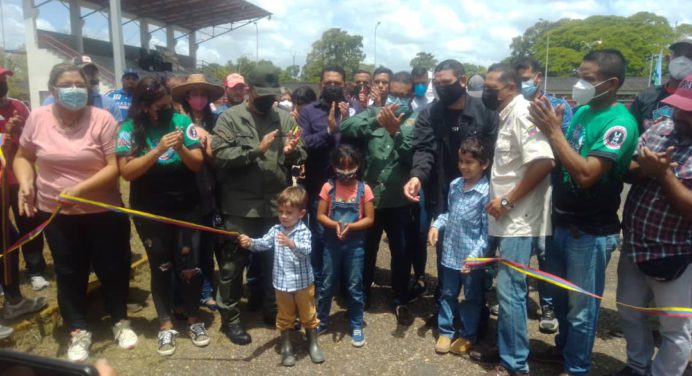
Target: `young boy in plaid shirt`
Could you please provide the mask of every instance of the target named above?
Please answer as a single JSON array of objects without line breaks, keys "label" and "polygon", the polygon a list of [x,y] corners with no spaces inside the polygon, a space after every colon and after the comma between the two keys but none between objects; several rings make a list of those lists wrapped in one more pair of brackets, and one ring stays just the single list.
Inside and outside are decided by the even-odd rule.
[{"label": "young boy in plaid shirt", "polygon": [[295,357],[290,340],[289,330],[293,329],[296,316],[300,318],[301,324],[305,328],[309,344],[309,354],[313,363],[322,363],[325,359],[319,347],[316,329],[319,325],[315,305],[315,289],[313,273],[310,261],[311,245],[311,232],[302,220],[306,213],[307,195],[302,187],[292,186],[282,190],[277,199],[280,224],[274,226],[262,238],[253,239],[244,234],[239,236],[239,242],[242,247],[255,252],[274,250],[273,279],[278,309],[276,324],[281,333],[281,343],[282,365],[292,367],[295,363]]}]

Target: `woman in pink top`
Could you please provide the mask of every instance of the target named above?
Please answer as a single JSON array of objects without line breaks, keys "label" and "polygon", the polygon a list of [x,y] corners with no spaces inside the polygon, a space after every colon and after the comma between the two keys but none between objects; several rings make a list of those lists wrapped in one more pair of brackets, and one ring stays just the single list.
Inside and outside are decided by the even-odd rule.
[{"label": "woman in pink top", "polygon": [[[118,183],[119,173],[114,152],[114,143],[117,126],[111,114],[88,104],[88,85],[86,77],[78,67],[70,64],[58,64],[50,71],[49,88],[57,102],[34,110],[27,119],[13,165],[19,185],[19,215],[47,218],[59,205],[57,197],[61,193],[115,205],[121,205]],[[71,337],[67,355],[71,361],[83,361],[88,358],[91,338],[87,322],[87,286],[91,266],[101,282],[107,310],[111,316],[113,333],[120,347],[131,348],[137,344],[137,335],[130,329],[126,308],[129,284],[129,267],[131,256],[129,241],[130,227],[128,217],[95,207],[62,203],[62,209],[44,232],[53,257],[57,283],[59,308],[64,321],[70,330]]]}]

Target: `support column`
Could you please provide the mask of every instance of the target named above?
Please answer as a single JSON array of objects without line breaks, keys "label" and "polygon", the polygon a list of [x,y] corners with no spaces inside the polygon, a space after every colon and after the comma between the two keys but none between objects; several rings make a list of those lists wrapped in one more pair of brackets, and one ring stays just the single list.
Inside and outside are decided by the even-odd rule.
[{"label": "support column", "polygon": [[69,9],[70,21],[71,33],[75,41],[76,49],[80,54],[84,54],[83,39],[83,20],[81,17],[81,11],[80,0],[69,0]]},{"label": "support column", "polygon": [[149,49],[149,45],[151,38],[151,36],[149,32],[149,22],[147,18],[143,17],[139,19],[140,31],[140,42],[141,48],[145,49],[147,52]]},{"label": "support column", "polygon": [[188,36],[189,40],[188,45],[189,43],[189,55],[191,59],[192,63],[192,69],[195,70],[197,69],[197,53],[198,45],[196,41],[196,32],[191,30]]},{"label": "support column", "polygon": [[40,82],[41,76],[40,67],[34,57],[38,50],[38,44],[36,26],[36,20],[37,10],[34,6],[34,0],[23,0],[22,4],[23,8],[23,18],[27,59],[27,65],[30,101],[32,108],[37,109],[41,104],[41,100],[39,90],[46,86],[46,82]]},{"label": "support column", "polygon": [[167,26],[166,29],[166,34],[167,42],[166,46],[169,51],[173,53],[175,53],[175,49],[176,43],[177,42],[174,37],[174,30],[173,26]]},{"label": "support column", "polygon": [[112,34],[111,42],[113,50],[114,66],[114,85],[117,86],[118,84],[117,80],[121,77],[125,68],[125,57],[122,24],[122,15],[121,0],[109,0],[110,4],[110,12],[111,36]]}]

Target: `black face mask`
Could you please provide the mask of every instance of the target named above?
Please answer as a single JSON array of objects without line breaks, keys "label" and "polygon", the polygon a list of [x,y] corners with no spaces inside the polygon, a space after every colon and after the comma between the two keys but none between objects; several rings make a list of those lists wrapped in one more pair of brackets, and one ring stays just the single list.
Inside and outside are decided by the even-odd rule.
[{"label": "black face mask", "polygon": [[465,94],[465,88],[461,87],[458,81],[454,82],[454,83],[446,85],[436,85],[435,88],[438,94],[440,102],[446,106],[448,106],[454,103]]},{"label": "black face mask", "polygon": [[253,105],[258,112],[264,115],[267,115],[271,109],[275,101],[275,96],[271,95],[266,96],[262,96],[256,97],[253,101]]},{"label": "black face mask", "polygon": [[485,106],[490,110],[494,111],[498,109],[500,105],[500,102],[498,96],[500,90],[484,88],[482,94],[482,101]]},{"label": "black face mask", "polygon": [[0,82],[0,98],[4,98],[7,94],[9,89],[8,88],[8,84],[5,80],[5,82]]},{"label": "black face mask", "polygon": [[160,126],[167,126],[171,121],[174,114],[174,111],[172,107],[167,107],[169,108],[164,108],[157,111],[157,124]]},{"label": "black face mask", "polygon": [[321,96],[325,103],[329,105],[334,102],[341,102],[345,101],[345,99],[342,87],[330,85],[322,89]]}]

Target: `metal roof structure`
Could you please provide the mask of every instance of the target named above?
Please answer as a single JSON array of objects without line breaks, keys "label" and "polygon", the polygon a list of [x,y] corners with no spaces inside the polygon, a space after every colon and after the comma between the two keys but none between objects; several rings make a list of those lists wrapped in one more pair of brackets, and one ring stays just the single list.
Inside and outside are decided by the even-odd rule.
[{"label": "metal roof structure", "polygon": [[[121,0],[121,8],[123,12],[140,17],[145,17],[170,25],[178,26],[192,31],[196,31],[204,28],[267,17],[272,16],[269,12],[246,1],[240,0]],[[110,0],[90,0],[88,2],[108,8]]]}]

